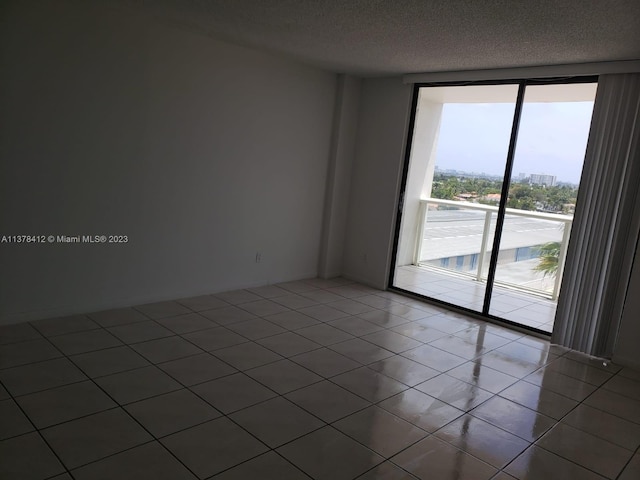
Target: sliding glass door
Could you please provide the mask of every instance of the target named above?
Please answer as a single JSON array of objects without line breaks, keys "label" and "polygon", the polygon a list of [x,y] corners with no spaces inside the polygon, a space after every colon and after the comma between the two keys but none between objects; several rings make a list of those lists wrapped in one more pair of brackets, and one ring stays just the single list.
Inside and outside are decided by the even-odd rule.
[{"label": "sliding glass door", "polygon": [[397,231],[395,257],[390,286],[478,313],[545,331],[551,330],[578,189],[596,86],[592,78],[573,82],[533,84],[523,81],[498,85],[444,86],[419,86],[414,99],[414,115]]},{"label": "sliding glass door", "polygon": [[551,332],[570,234],[588,137],[596,83],[554,85],[528,85],[525,90],[506,208],[505,220],[499,247],[500,256],[496,267],[495,284],[506,288],[493,288],[489,310],[489,314]]}]

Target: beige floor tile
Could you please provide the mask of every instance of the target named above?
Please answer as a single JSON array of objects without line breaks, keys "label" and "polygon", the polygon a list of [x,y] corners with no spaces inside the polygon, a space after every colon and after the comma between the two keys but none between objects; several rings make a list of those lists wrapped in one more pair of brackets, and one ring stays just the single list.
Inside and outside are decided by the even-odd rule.
[{"label": "beige floor tile", "polygon": [[556,423],[554,420],[525,407],[497,396],[490,399],[486,402],[472,411],[472,415],[488,422],[522,438],[527,441],[532,442],[541,436]]},{"label": "beige floor tile", "polygon": [[519,480],[538,480],[542,479],[553,480],[565,480],[569,479],[592,480],[605,480],[605,478],[574,463],[536,446],[532,446],[521,455],[505,469],[506,472]]},{"label": "beige floor tile", "polygon": [[313,478],[319,480],[350,480],[369,470],[382,462],[385,459],[332,427],[327,426],[279,448],[278,452],[288,460]]},{"label": "beige floor tile", "polygon": [[427,381],[415,386],[416,389],[464,411],[469,411],[482,403],[491,397],[491,393],[481,389],[476,386],[457,379],[446,374],[442,374]]},{"label": "beige floor tile", "polygon": [[421,441],[392,458],[391,460],[406,470],[422,479],[455,480],[488,480],[497,472],[495,468],[456,448],[443,441],[431,436]]},{"label": "beige floor tile", "polygon": [[412,423],[429,432],[433,432],[462,415],[462,411],[435,398],[413,389],[409,389],[389,398],[378,405],[391,413]]},{"label": "beige floor tile", "polygon": [[446,372],[448,375],[493,393],[498,393],[517,382],[517,378],[503,373],[486,366],[482,363],[482,359],[477,359],[479,360],[468,362]]},{"label": "beige floor tile", "polygon": [[632,459],[625,467],[621,474],[618,478],[618,480],[637,480],[640,476],[640,454],[636,454]]},{"label": "beige floor tile", "polygon": [[636,400],[640,401],[640,381],[624,377],[618,375],[612,378],[603,385],[604,389],[612,391]]},{"label": "beige floor tile", "polygon": [[561,423],[552,428],[549,432],[536,442],[536,445],[609,478],[616,478],[633,454],[633,452],[599,438],[576,429],[568,425]]},{"label": "beige floor tile", "polygon": [[611,414],[591,407],[587,405],[582,404],[566,416],[561,422],[596,436],[627,449],[634,451],[640,446],[640,425],[633,423]]},{"label": "beige floor tile", "polygon": [[553,392],[524,381],[520,381],[500,392],[501,396],[543,414],[558,420],[565,416],[565,415],[579,404],[576,401]]},{"label": "beige floor tile", "polygon": [[334,423],[334,427],[384,457],[388,458],[425,437],[428,433],[412,424],[401,419],[376,406],[371,406]]},{"label": "beige floor tile", "polygon": [[594,407],[635,423],[640,424],[640,401],[603,389],[599,389],[584,401],[584,404]]},{"label": "beige floor tile", "polygon": [[457,419],[436,432],[435,436],[497,468],[503,468],[529,446],[530,443],[484,421],[467,414]]},{"label": "beige floor tile", "polygon": [[584,382],[554,371],[543,368],[524,378],[524,381],[540,386],[547,390],[560,394],[577,401],[582,401],[598,388],[594,385]]}]

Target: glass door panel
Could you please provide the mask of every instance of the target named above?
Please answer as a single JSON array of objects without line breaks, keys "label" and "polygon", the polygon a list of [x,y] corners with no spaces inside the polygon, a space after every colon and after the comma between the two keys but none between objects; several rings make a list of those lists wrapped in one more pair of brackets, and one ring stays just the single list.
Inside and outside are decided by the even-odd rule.
[{"label": "glass door panel", "polygon": [[491,315],[549,332],[552,328],[566,251],[570,233],[587,142],[597,83],[578,83],[558,85],[535,85],[526,87],[515,153],[496,270],[489,311]]},{"label": "glass door panel", "polygon": [[497,215],[500,200],[518,89],[518,84],[447,87],[424,87],[419,90],[399,235],[393,286],[482,313]]}]

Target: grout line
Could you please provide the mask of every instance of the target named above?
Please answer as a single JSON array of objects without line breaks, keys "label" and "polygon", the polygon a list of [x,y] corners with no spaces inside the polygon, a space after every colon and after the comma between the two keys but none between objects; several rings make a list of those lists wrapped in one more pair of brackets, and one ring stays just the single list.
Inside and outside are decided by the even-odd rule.
[{"label": "grout line", "polygon": [[[113,408],[114,409],[118,408],[124,412],[128,416],[145,431],[150,435],[153,440],[157,441],[156,437],[150,432],[139,422],[114,398],[97,383],[96,384],[95,380],[87,375],[86,372],[76,365],[76,369],[77,368],[86,376],[87,376],[89,381],[90,381],[109,398],[114,402],[117,407]],[[70,470],[58,455],[56,451],[52,447],[46,440],[39,429],[35,428],[38,432],[38,433],[45,442],[49,448],[54,454],[65,468],[67,473],[73,476]],[[96,460],[96,462],[117,454],[127,451],[150,442],[145,442],[135,446]],[[194,472],[193,472],[179,459],[173,455],[173,453],[169,451],[169,453],[189,471],[197,477]],[[55,345],[53,347],[59,350],[67,360],[73,363],[71,359]],[[71,422],[78,419],[72,419],[65,422],[62,422],[57,425],[62,425],[62,424]],[[93,415],[112,409],[108,409],[92,414]],[[74,469],[79,468],[87,464],[85,464],[74,467]],[[22,411],[25,415],[31,421],[26,412]],[[166,449],[164,445],[161,446]],[[95,462],[89,462],[88,464]],[[130,349],[129,345],[127,345]]]}]

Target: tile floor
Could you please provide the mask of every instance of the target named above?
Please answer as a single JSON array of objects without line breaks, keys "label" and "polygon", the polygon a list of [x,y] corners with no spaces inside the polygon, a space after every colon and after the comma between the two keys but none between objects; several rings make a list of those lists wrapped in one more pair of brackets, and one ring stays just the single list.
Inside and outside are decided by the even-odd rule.
[{"label": "tile floor", "polygon": [[378,291],[340,279],[327,281],[316,279],[136,307],[0,327],[0,479],[332,479],[604,479],[640,479],[640,373],[604,363],[524,335],[387,292]]},{"label": "tile floor", "polygon": [[[483,306],[485,291],[485,284],[476,281],[470,277],[466,277],[440,269],[411,265],[397,268],[394,283],[396,287],[446,302],[481,312]],[[490,311],[492,315],[547,332],[552,333],[557,303],[540,296],[495,285],[493,290]]]}]

